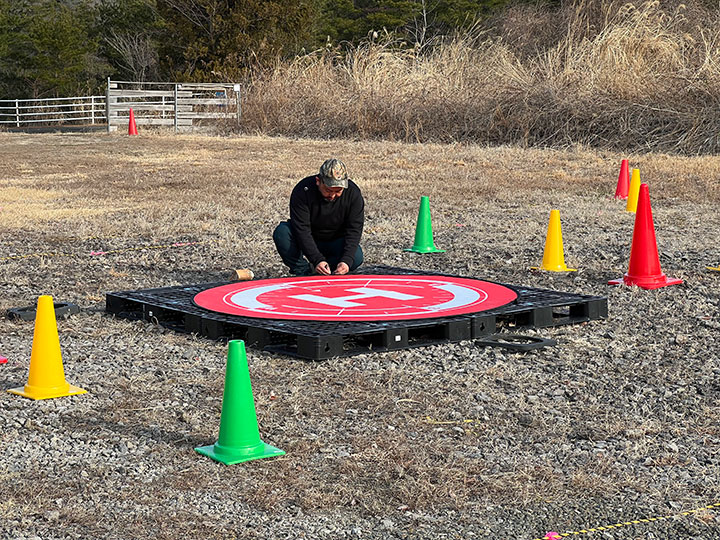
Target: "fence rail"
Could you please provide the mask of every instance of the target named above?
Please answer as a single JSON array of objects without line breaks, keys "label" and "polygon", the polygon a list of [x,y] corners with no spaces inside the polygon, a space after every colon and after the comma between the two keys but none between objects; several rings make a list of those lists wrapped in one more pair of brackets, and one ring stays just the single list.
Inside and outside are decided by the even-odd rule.
[{"label": "fence rail", "polygon": [[17,128],[42,125],[64,125],[93,124],[105,125],[108,132],[128,128],[129,112],[132,108],[137,125],[167,126],[177,131],[188,131],[201,126],[222,122],[239,124],[241,111],[240,85],[232,83],[177,83],[113,81],[108,78],[106,96],[84,96],[64,98],[30,99],[0,100],[0,127]]},{"label": "fence rail", "polygon": [[18,128],[32,124],[55,124],[59,125],[68,124],[72,125],[77,123],[104,124],[106,120],[106,96],[78,96],[77,97],[59,98],[33,99],[0,100],[0,126],[4,125]]}]

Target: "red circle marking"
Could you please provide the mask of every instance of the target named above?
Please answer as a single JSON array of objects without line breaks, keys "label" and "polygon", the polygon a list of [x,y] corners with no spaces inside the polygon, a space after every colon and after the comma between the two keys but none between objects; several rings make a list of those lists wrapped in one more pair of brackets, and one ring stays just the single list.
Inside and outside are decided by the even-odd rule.
[{"label": "red circle marking", "polygon": [[517,299],[517,294],[508,287],[476,279],[425,275],[348,275],[344,276],[318,276],[295,278],[284,278],[234,283],[206,290],[197,294],[193,300],[196,305],[209,310],[233,315],[256,318],[295,320],[351,321],[371,321],[413,319],[444,317],[484,311],[505,305]]}]

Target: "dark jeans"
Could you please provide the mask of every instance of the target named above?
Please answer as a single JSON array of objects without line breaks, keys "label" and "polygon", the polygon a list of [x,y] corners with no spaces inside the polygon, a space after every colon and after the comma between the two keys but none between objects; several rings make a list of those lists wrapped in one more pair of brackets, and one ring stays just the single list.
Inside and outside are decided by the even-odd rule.
[{"label": "dark jeans", "polygon": [[[273,234],[273,239],[284,264],[288,266],[292,275],[309,275],[315,272],[303,255],[300,248],[294,237],[292,229],[288,221],[279,223]],[[317,247],[324,256],[333,271],[342,257],[345,246],[345,238],[339,238],[331,241],[316,241]],[[363,252],[359,245],[353,257],[353,262],[350,268],[351,272],[363,263]]]}]

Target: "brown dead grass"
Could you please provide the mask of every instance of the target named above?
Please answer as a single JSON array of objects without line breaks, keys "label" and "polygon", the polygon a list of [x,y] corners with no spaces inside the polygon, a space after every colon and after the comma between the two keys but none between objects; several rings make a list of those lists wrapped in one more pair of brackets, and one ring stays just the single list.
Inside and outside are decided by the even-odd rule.
[{"label": "brown dead grass", "polygon": [[514,6],[492,21],[486,29],[478,27],[463,35],[408,47],[389,38],[364,43],[352,49],[325,50],[300,57],[258,74],[244,97],[243,130],[268,134],[311,137],[354,137],[422,142],[435,141],[565,147],[576,144],[630,151],[659,151],[688,154],[715,153],[720,149],[720,117],[718,105],[720,101],[720,21],[717,11],[699,3],[617,2],[579,0],[554,7],[536,5]]},{"label": "brown dead grass", "polygon": [[[309,174],[330,154],[345,157],[353,175],[374,200],[395,201],[408,210],[401,225],[412,227],[415,217],[411,211],[420,195],[427,195],[448,209],[466,205],[480,210],[488,200],[511,198],[514,185],[541,191],[562,188],[577,193],[592,191],[602,195],[613,191],[617,178],[617,164],[623,155],[595,152],[579,145],[569,150],[524,150],[507,147],[487,148],[463,145],[409,145],[398,143],[333,141],[304,142],[296,139],[251,137],[229,139],[188,136],[144,135],[135,139],[97,135],[50,135],[32,137],[27,143],[2,152],[1,175],[10,180],[0,188],[0,203],[7,227],[26,227],[36,223],[57,220],[75,224],[77,230],[58,229],[58,233],[79,236],[125,236],[128,224],[112,217],[133,213],[132,233],[158,239],[183,232],[233,234],[217,224],[235,222],[254,227],[266,227],[286,216],[286,197],[297,179]],[[714,157],[693,158],[656,154],[635,154],[630,156],[632,168],[640,168],[642,180],[650,185],[653,198],[720,202],[720,160]],[[368,231],[379,233],[399,225],[395,220],[377,219],[367,222]],[[33,161],[44,145],[59,148],[52,160]],[[6,134],[0,137],[9,142],[19,141],[24,135]],[[271,209],[259,216],[250,211],[256,208]],[[63,151],[69,137],[73,143],[71,152]],[[92,219],[99,214],[106,219]]]}]

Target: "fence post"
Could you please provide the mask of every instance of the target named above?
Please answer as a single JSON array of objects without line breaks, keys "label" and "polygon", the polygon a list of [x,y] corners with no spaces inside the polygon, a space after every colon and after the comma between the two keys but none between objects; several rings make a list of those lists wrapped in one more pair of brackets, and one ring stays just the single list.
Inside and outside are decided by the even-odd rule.
[{"label": "fence post", "polygon": [[240,88],[240,84],[234,84],[235,95],[236,99],[237,122],[238,127],[240,126],[241,120],[241,101]]},{"label": "fence post", "polygon": [[106,101],[106,115],[107,129],[107,133],[110,133],[110,81],[110,77],[107,78]]},{"label": "fence post", "polygon": [[19,105],[19,101],[17,98],[15,101],[16,122],[16,127],[20,128],[20,120]]},{"label": "fence post", "polygon": [[94,125],[94,96],[91,96],[91,124]]},{"label": "fence post", "polygon": [[177,82],[174,86],[174,130],[176,134],[178,130],[178,85]]}]

